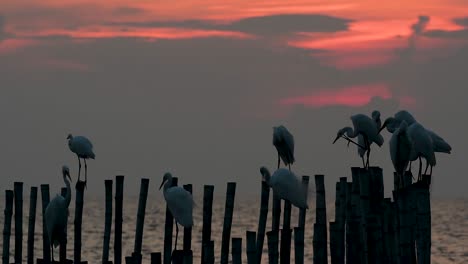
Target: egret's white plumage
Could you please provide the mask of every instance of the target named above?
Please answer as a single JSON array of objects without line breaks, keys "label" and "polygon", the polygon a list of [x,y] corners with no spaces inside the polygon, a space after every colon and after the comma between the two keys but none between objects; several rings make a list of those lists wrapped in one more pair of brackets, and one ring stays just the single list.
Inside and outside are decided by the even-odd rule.
[{"label": "egret's white plumage", "polygon": [[163,191],[164,197],[166,201],[168,207],[176,222],[176,242],[175,244],[177,249],[178,223],[185,227],[189,227],[193,226],[193,211],[194,203],[193,199],[192,194],[183,188],[178,186],[172,186],[172,177],[171,173],[166,173],[161,184],[160,189],[164,186]]},{"label": "egret's white plumage", "polygon": [[[364,155],[365,155],[367,150],[365,148],[359,147],[361,146],[365,146],[366,143],[363,135],[361,134],[359,134],[357,138],[358,138],[358,142],[359,146],[357,146],[358,155],[360,156],[363,162],[364,168],[365,166]],[[377,127],[380,128],[382,124],[381,123],[381,115],[379,111],[375,110],[376,111],[373,111],[371,115]]]},{"label": "egret's white plumage", "polygon": [[50,201],[45,211],[45,221],[47,232],[48,237],[50,242],[52,255],[53,260],[53,247],[57,247],[60,243],[65,237],[67,225],[68,213],[68,209],[71,199],[71,190],[69,178],[71,181],[70,175],[69,168],[64,165],[62,169],[63,179],[67,188],[67,192],[65,197],[58,194]]},{"label": "egret's white plumage", "polygon": [[[339,130],[335,139],[333,143],[335,143],[341,136],[348,140],[348,142],[352,142],[362,148],[367,152],[367,166],[369,166],[370,144],[374,143],[381,147],[384,141],[383,137],[380,135],[379,130],[375,121],[368,116],[361,114],[351,116],[351,118],[354,128],[349,127],[345,127]],[[366,144],[362,145],[351,140],[351,139],[356,137],[361,134],[365,143]]]},{"label": "egret's white plumage", "polygon": [[410,137],[408,133],[408,126],[406,121],[402,121],[399,128],[393,133],[391,138],[389,142],[391,159],[396,172],[400,180],[400,184],[404,183],[403,182],[403,176],[410,162],[410,157],[412,150],[412,143]]},{"label": "egret's white plumage", "polygon": [[81,160],[79,159],[83,159],[85,164],[85,183],[87,180],[87,165],[86,160],[89,159],[95,159],[95,155],[93,151],[93,146],[90,140],[87,138],[83,136],[75,136],[75,137],[71,134],[69,134],[67,138],[68,140],[68,145],[70,150],[77,155],[79,163],[79,172],[78,181],[80,180],[81,166]]},{"label": "egret's white plumage", "polygon": [[[414,161],[422,157],[426,159],[426,170],[430,166],[432,172],[432,167],[436,166],[436,160],[433,143],[431,138],[429,134],[425,128],[419,123],[415,122],[408,127],[408,133],[412,143],[412,148],[410,156],[410,160]],[[419,179],[421,176],[421,164],[420,162]]]},{"label": "egret's white plumage", "polygon": [[280,166],[280,157],[286,166],[289,166],[295,162],[294,153],[294,139],[291,133],[283,126],[281,125],[277,127],[273,127],[273,143],[278,153],[278,169]]},{"label": "egret's white plumage", "polygon": [[293,205],[299,208],[308,209],[306,194],[304,188],[302,184],[297,177],[293,172],[284,168],[277,169],[272,176],[266,167],[261,167],[260,172],[265,180],[273,190],[274,193],[280,198],[289,201]]}]

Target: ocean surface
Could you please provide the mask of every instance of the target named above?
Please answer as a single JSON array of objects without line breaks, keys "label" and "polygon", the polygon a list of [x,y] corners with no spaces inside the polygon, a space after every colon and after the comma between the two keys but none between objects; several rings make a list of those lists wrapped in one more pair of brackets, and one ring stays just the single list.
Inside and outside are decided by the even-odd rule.
[{"label": "ocean surface", "polygon": [[[432,199],[432,263],[438,264],[453,263],[468,263],[468,199]],[[100,263],[102,256],[105,204],[103,199],[85,197],[83,220],[82,249],[82,259],[91,264]],[[149,195],[147,203],[142,252],[145,264],[150,262],[150,252],[163,252],[163,244],[165,213],[165,204],[161,196]],[[235,205],[231,237],[243,237],[243,262],[247,261],[245,247],[245,231],[257,231],[259,211],[259,200],[238,196]],[[123,262],[125,256],[129,256],[133,250],[138,202],[137,197],[124,197],[123,235]],[[221,238],[224,209],[224,197],[215,197],[213,207],[212,238],[215,242],[215,261],[219,261],[219,256],[221,248]],[[202,199],[196,199],[196,206],[194,210],[194,225],[192,247],[194,254],[194,263],[200,263],[200,257],[202,222]],[[312,263],[312,241],[314,217],[315,213],[314,206],[309,206],[313,209],[308,210],[305,235],[305,258],[308,263]],[[35,242],[35,258],[42,258],[42,220],[40,193],[37,204]],[[70,206],[68,234],[68,258],[73,259],[73,238],[74,198]],[[23,226],[24,237],[23,242],[23,256],[26,261],[26,248],[29,208],[28,193],[25,197],[23,213],[24,217]],[[334,220],[334,199],[327,198],[327,216],[329,222]],[[13,263],[14,245],[14,216],[12,222],[12,234],[10,242],[10,263]],[[292,214],[292,227],[297,223],[298,210],[294,208]],[[110,260],[113,259],[113,226],[112,229],[110,255]],[[182,248],[183,235],[182,228],[180,230],[178,247]],[[267,245],[265,237],[263,260],[267,261]],[[271,227],[270,211],[267,226],[267,232]],[[4,214],[0,218],[0,225],[3,230]],[[2,197],[0,207],[4,210],[4,197]],[[315,205],[315,200],[309,200],[309,205]],[[54,253],[58,260],[58,247]],[[3,247],[3,239],[0,239],[0,248]],[[292,259],[295,253],[291,252]]]}]

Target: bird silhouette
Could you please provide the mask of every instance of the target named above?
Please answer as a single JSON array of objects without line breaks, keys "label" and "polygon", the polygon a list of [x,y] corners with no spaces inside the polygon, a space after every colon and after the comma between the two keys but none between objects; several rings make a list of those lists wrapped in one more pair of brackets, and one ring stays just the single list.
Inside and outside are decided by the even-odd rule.
[{"label": "bird silhouette", "polygon": [[164,174],[160,189],[164,186],[163,191],[164,197],[166,201],[168,207],[176,222],[176,234],[175,249],[177,249],[178,227],[178,222],[184,227],[189,227],[193,226],[193,211],[194,203],[193,198],[191,193],[181,187],[177,186],[172,186],[172,174],[168,172]]},{"label": "bird silhouette", "polygon": [[85,185],[87,181],[87,165],[86,160],[89,159],[95,159],[95,155],[93,151],[93,146],[90,140],[87,138],[83,136],[75,136],[75,137],[71,134],[69,134],[67,138],[68,140],[68,145],[70,150],[77,155],[79,163],[78,183],[80,181],[81,167],[81,159],[83,159],[85,164]]},{"label": "bird silhouette", "polygon": [[403,187],[403,176],[410,162],[410,157],[412,150],[412,142],[410,137],[408,133],[408,125],[406,121],[402,121],[398,129],[393,133],[391,138],[389,142],[390,150],[390,154],[392,162],[398,177],[399,177],[399,182],[400,188]]},{"label": "bird silhouette", "polygon": [[62,171],[64,181],[67,189],[66,196],[64,197],[58,194],[51,200],[46,208],[45,213],[45,222],[48,236],[51,248],[52,261],[54,260],[53,253],[53,248],[58,246],[61,241],[65,239],[67,225],[68,215],[68,209],[71,199],[71,191],[70,182],[71,180],[69,168],[67,166],[63,166]]},{"label": "bird silhouette", "polygon": [[275,195],[276,195],[281,199],[291,202],[291,204],[299,208],[304,209],[308,209],[308,208],[305,190],[302,184],[294,173],[286,168],[277,169],[271,176],[269,170],[265,167],[261,167],[260,172],[264,181],[271,187]]},{"label": "bird silhouette", "polygon": [[277,150],[278,156],[278,169],[280,166],[280,157],[282,161],[283,159],[284,164],[290,168],[290,165],[295,162],[294,153],[294,139],[291,133],[287,129],[287,128],[282,125],[275,127],[273,127],[273,144]]}]

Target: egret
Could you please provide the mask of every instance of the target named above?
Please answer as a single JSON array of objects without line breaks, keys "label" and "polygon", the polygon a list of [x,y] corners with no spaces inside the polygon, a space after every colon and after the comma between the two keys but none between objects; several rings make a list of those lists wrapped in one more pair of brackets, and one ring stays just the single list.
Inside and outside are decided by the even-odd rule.
[{"label": "egret", "polygon": [[294,153],[294,139],[291,133],[282,125],[277,127],[273,127],[273,144],[277,150],[278,156],[278,169],[280,166],[280,158],[283,160],[284,164],[290,168],[290,165],[295,162]]},{"label": "egret", "polygon": [[403,186],[403,177],[404,173],[410,162],[410,155],[412,151],[412,142],[408,133],[408,124],[403,120],[400,124],[399,128],[393,133],[391,138],[389,142],[391,159],[396,172],[399,179],[400,186]]},{"label": "egret", "polygon": [[75,136],[75,137],[71,134],[69,134],[67,138],[68,140],[68,145],[70,150],[77,155],[79,163],[79,172],[78,181],[80,181],[81,165],[81,160],[79,159],[83,159],[85,164],[85,185],[87,181],[87,165],[86,160],[89,159],[95,159],[95,155],[93,151],[93,146],[90,140],[87,138],[83,136]]},{"label": "egret", "polygon": [[163,193],[168,207],[176,222],[176,234],[175,249],[177,249],[178,227],[178,222],[184,227],[189,227],[193,226],[193,209],[194,203],[193,199],[192,194],[181,187],[177,186],[172,186],[172,177],[171,173],[165,173],[163,180],[159,189],[161,189],[164,185]]},{"label": "egret", "polygon": [[304,188],[302,184],[293,172],[285,168],[281,168],[276,170],[271,177],[269,170],[265,167],[261,167],[260,172],[264,181],[272,188],[274,193],[280,198],[288,201],[293,205],[299,208],[304,209],[308,209],[306,194]]},{"label": "egret", "polygon": [[426,161],[426,166],[425,173],[426,175],[429,165],[431,169],[429,174],[432,175],[432,169],[436,164],[436,159],[434,149],[433,142],[430,135],[424,127],[420,124],[416,122],[408,127],[408,133],[412,142],[412,150],[410,156],[410,160],[414,161],[419,158],[420,164],[418,176],[418,181],[420,181],[422,176],[422,164],[421,157],[424,157]]},{"label": "egret", "polygon": [[[361,145],[357,148],[358,154],[361,158],[363,163],[363,167],[367,166],[365,165],[364,156],[366,152],[366,149],[361,147],[360,146],[364,146],[365,144],[364,136],[361,134],[359,134],[357,138],[358,138],[358,144]],[[379,111],[375,110],[376,111],[373,111],[371,115],[378,128],[382,127],[381,126],[381,119],[380,117],[381,115]],[[348,146],[349,144],[351,142],[348,142]]]},{"label": "egret", "polygon": [[[365,167],[369,167],[370,147],[371,143],[376,143],[380,148],[384,141],[383,137],[379,133],[379,129],[375,121],[369,117],[363,114],[352,115],[351,118],[354,129],[350,127],[345,127],[339,130],[333,144],[341,137],[342,137],[356,145],[364,149],[367,153],[367,163]],[[364,146],[350,139],[359,136],[357,135],[362,135],[365,143]]]},{"label": "egret", "polygon": [[62,171],[63,177],[67,190],[65,197],[57,194],[55,198],[50,201],[45,211],[45,221],[47,232],[48,237],[50,242],[52,257],[52,261],[54,260],[53,253],[53,247],[57,247],[60,243],[65,237],[67,225],[68,213],[68,209],[71,199],[71,190],[70,183],[71,179],[69,169],[67,166],[63,166]]}]

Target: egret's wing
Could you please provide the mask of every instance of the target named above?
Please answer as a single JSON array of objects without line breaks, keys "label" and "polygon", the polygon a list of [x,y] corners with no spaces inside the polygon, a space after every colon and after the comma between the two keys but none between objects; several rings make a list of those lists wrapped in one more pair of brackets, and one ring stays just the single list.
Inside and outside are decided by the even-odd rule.
[{"label": "egret's wing", "polygon": [[426,129],[432,140],[434,145],[434,150],[435,152],[448,153],[450,154],[452,149],[450,145],[441,137],[434,132],[428,129]]},{"label": "egret's wing", "polygon": [[164,195],[168,206],[176,221],[185,227],[189,227],[193,225],[193,208],[194,202],[192,196],[189,192],[184,189],[180,187],[173,187],[166,190]]},{"label": "egret's wing", "polygon": [[301,183],[298,179],[293,173],[286,169],[283,168],[276,171],[270,179],[270,183],[272,187],[274,192],[281,198],[289,201],[295,206],[301,208],[307,208],[307,202],[305,196],[304,189]]}]

